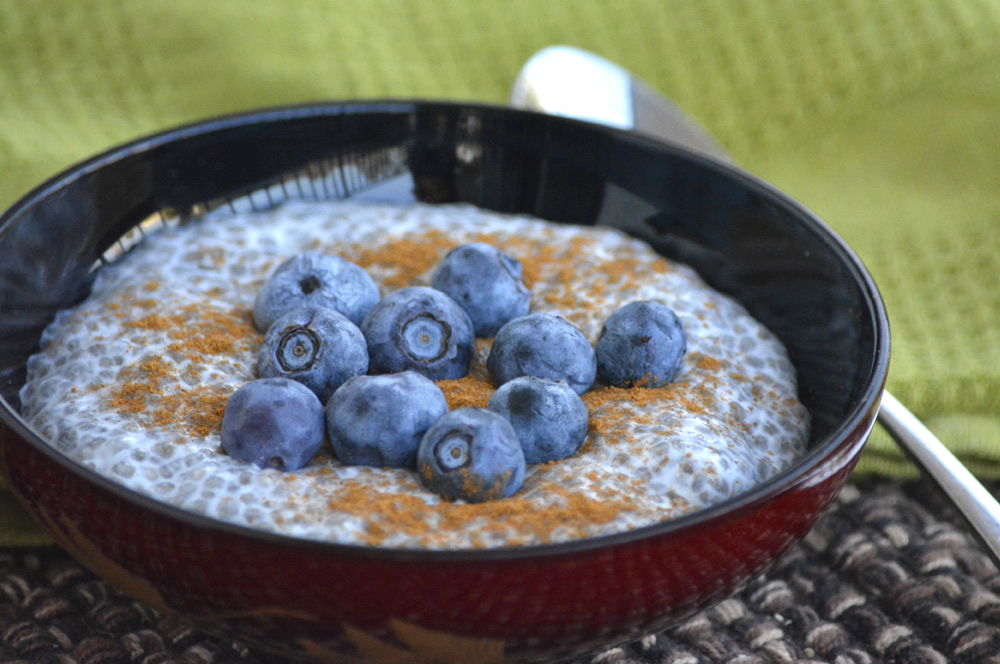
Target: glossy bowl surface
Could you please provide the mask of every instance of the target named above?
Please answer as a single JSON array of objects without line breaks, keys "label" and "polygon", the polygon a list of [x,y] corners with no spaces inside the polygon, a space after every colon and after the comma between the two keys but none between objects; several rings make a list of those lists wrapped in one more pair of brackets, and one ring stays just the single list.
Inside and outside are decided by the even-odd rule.
[{"label": "glossy bowl surface", "polygon": [[[843,486],[873,425],[888,367],[888,324],[877,289],[856,257],[821,221],[774,188],[735,169],[623,131],[522,111],[467,104],[393,101],[295,106],[221,118],[165,132],[106,152],[43,183],[0,217],[0,470],[24,504],[66,549],[101,576],[155,608],[179,612],[205,626],[286,655],[341,662],[412,656],[447,661],[535,661],[582,654],[658,630],[733,592],[765,569],[808,531]],[[615,226],[650,243],[660,254],[692,264],[715,288],[734,296],[783,340],[799,373],[800,397],[813,416],[810,452],[795,467],[741,496],[680,519],[623,534],[563,544],[469,552],[407,551],[324,544],[267,534],[198,517],[128,491],[77,465],[46,444],[21,418],[17,393],[24,381],[24,364],[55,312],[85,298],[94,274],[158,225],[195,216],[219,205],[265,207],[297,197],[469,203],[504,212],[526,212],[555,222]]]}]

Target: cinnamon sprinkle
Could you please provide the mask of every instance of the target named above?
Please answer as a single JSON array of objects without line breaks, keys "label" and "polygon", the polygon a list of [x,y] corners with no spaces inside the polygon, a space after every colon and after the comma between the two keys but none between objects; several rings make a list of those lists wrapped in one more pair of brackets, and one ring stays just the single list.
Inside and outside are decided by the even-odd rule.
[{"label": "cinnamon sprinkle", "polygon": [[460,379],[441,380],[436,383],[444,394],[450,410],[472,407],[477,408],[485,408],[494,391],[492,384],[481,378],[471,374]]},{"label": "cinnamon sprinkle", "polygon": [[[205,307],[187,306],[170,315],[151,313],[125,323],[126,328],[163,332],[174,341],[167,346],[167,351],[185,361],[188,365],[182,370],[175,361],[159,355],[146,356],[122,370],[119,382],[110,394],[109,405],[120,412],[143,417],[149,425],[164,428],[175,427],[192,436],[203,437],[219,430],[228,393],[213,385],[187,388],[175,387],[183,383],[196,384],[203,366],[223,358],[229,359],[236,351],[254,349],[260,342],[261,336],[253,327],[249,312],[243,311],[222,312]],[[170,393],[163,392],[161,386],[165,380],[174,385]],[[134,302],[124,302],[119,305],[127,311]],[[145,290],[155,290],[156,286],[147,284]]]},{"label": "cinnamon sprinkle", "polygon": [[[559,531],[570,531],[579,536],[584,535],[587,528],[609,522],[619,517],[622,512],[634,508],[634,503],[624,494],[592,498],[553,483],[546,483],[543,490],[560,498],[559,504],[545,507],[525,497],[519,496],[473,504],[442,501],[431,505],[417,495],[421,488],[415,485],[412,493],[387,493],[346,483],[329,502],[329,510],[371,517],[364,539],[367,545],[380,546],[401,535],[424,540],[428,546],[435,547],[436,533],[466,529],[471,522],[479,524],[483,533],[501,538],[512,545],[525,544],[536,539],[542,543],[551,541]],[[489,542],[481,540],[475,543],[477,548],[489,546]]]}]

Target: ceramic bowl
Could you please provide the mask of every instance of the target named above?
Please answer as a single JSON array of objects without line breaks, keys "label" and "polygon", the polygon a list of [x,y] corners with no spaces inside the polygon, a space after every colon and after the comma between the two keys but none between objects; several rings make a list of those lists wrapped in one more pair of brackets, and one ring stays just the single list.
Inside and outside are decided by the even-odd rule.
[{"label": "ceramic bowl", "polygon": [[[0,217],[0,381],[2,392],[0,467],[14,493],[66,550],[107,581],[158,610],[177,612],[202,626],[287,656],[339,662],[412,656],[447,661],[530,661],[573,657],[657,631],[734,592],[763,571],[807,533],[846,482],[874,422],[888,367],[888,324],[877,289],[856,256],[816,217],[773,187],[735,169],[623,131],[503,107],[391,100],[287,107],[211,120],[151,136],[101,154],[62,173],[30,192]],[[712,286],[734,297],[782,339],[798,372],[801,399],[813,416],[809,451],[794,467],[742,495],[676,520],[612,536],[552,545],[463,552],[395,550],[318,543],[256,531],[199,517],[131,492],[74,463],[46,443],[20,416],[18,396],[26,360],[54,313],[84,298],[96,272],[139,240],[152,219],[194,216],[233,201],[265,206],[300,195],[441,203],[460,201],[503,212],[526,212],[554,222],[614,226],[647,241],[661,254],[693,265]]]}]

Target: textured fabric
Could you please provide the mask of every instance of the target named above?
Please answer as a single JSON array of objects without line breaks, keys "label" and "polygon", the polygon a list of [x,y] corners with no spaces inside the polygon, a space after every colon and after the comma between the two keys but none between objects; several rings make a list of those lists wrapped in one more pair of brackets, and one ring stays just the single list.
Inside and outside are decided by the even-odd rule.
[{"label": "textured fabric", "polygon": [[[679,0],[509,0],[475,3],[462,0],[218,1],[174,0],[81,2],[0,0],[0,206],[6,206],[50,174],[115,143],[183,122],[253,107],[328,98],[411,96],[505,102],[514,75],[532,53],[555,42],[577,45],[618,61],[670,96],[717,137],[742,165],[791,193],[826,219],[854,247],[871,270],[886,299],[894,330],[890,389],[980,473],[1000,478],[1000,290],[993,284],[1000,271],[1000,135],[996,120],[1000,91],[1000,4],[994,0],[706,0],[698,3]],[[887,436],[877,431],[861,465],[862,472],[912,473]],[[26,541],[25,529],[0,515],[0,542]]]},{"label": "textured fabric", "polygon": [[[1000,576],[982,552],[954,522],[954,517],[928,485],[881,480],[850,484],[812,533],[766,574],[739,593],[665,631],[575,662],[601,664],[788,664],[809,662],[927,664],[996,662],[1000,656]],[[210,635],[174,617],[162,615],[114,591],[55,548],[27,549],[0,548],[0,661],[71,664],[215,664],[275,662],[269,654]],[[423,661],[417,652],[399,661]]]}]

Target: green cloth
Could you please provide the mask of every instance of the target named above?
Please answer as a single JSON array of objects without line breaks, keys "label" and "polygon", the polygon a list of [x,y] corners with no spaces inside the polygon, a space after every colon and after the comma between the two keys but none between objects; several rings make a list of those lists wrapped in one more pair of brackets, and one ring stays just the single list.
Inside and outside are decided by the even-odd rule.
[{"label": "green cloth", "polygon": [[[0,206],[6,206],[47,176],[95,152],[140,135],[207,116],[261,106],[330,98],[393,97],[447,98],[505,103],[515,73],[531,54],[550,44],[572,44],[620,62],[672,98],[716,136],[740,164],[792,194],[828,221],[864,259],[886,299],[894,332],[890,390],[980,474],[1000,478],[1000,179],[1000,2],[989,0],[517,0],[482,2],[463,0],[302,0],[97,2],[0,0]],[[884,432],[877,431],[862,460],[862,472],[913,473]],[[0,503],[0,544],[38,541],[6,500]]]}]

